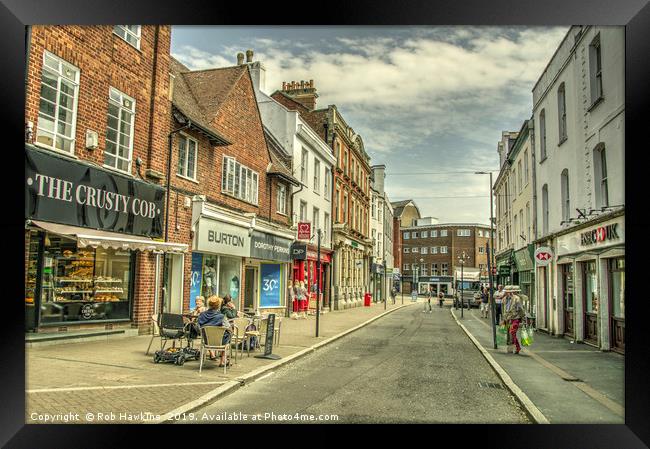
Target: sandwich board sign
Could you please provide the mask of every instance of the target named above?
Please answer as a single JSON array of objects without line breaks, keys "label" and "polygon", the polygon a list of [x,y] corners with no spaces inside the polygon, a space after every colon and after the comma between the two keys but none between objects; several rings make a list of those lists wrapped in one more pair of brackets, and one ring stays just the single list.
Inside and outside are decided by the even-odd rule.
[{"label": "sandwich board sign", "polygon": [[535,262],[537,266],[548,266],[552,260],[554,255],[553,250],[549,247],[543,246],[545,247],[540,247],[535,250],[534,256]]}]

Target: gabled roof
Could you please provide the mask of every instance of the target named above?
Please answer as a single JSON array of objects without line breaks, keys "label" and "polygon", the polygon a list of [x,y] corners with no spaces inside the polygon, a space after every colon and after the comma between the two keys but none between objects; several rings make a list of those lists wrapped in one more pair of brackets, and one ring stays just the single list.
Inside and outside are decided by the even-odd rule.
[{"label": "gabled roof", "polygon": [[407,205],[412,204],[416,209],[418,213],[419,216],[421,214],[420,213],[419,209],[413,200],[403,200],[399,201],[391,202],[391,204],[394,210],[394,217],[400,218],[402,214],[404,209]]},{"label": "gabled roof", "polygon": [[[173,109],[189,120],[197,129],[205,134],[218,144],[230,144],[230,142],[217,131],[214,127],[210,125],[211,120],[206,117],[199,102],[200,95],[196,97],[188,81],[191,73],[187,67],[172,57],[170,65],[170,70],[174,78],[173,98],[172,99]],[[182,117],[175,117],[180,121],[182,121]]]}]

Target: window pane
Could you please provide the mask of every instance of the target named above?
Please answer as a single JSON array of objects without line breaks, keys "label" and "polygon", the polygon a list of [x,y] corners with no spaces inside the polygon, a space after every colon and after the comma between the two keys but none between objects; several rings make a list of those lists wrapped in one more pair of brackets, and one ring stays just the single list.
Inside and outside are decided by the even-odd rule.
[{"label": "window pane", "polygon": [[55,105],[45,100],[41,99],[39,107],[39,110],[41,113],[53,118],[55,117]]},{"label": "window pane", "polygon": [[43,115],[39,115],[38,127],[49,131],[54,131],[54,121],[48,117],[47,117]]},{"label": "window pane", "polygon": [[69,81],[62,79],[61,84],[61,92],[65,93],[65,94],[70,96],[74,96],[75,92],[75,85]]}]

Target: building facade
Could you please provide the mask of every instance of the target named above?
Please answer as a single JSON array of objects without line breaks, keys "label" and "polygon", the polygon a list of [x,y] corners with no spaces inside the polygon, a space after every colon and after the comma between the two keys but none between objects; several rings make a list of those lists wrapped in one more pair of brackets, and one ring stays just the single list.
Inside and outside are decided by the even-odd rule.
[{"label": "building facade", "polygon": [[168,206],[164,184],[170,111],[169,76],[171,30],[169,26],[116,25],[112,26],[31,26],[28,30],[25,118],[26,124],[26,221],[25,244],[26,330],[40,332],[121,329],[125,332],[148,331],[156,303],[160,301],[158,273],[165,255],[183,256],[189,246],[184,243],[172,243],[165,239],[165,217]]},{"label": "building facade", "polygon": [[289,196],[280,194],[298,183],[291,174],[290,159],[265,131],[259,111],[250,66],[252,53],[245,64],[242,55],[235,66],[204,70],[192,71],[172,58],[171,69],[173,80],[170,145],[169,240],[188,243],[192,253],[169,261],[166,265],[166,298],[164,307],[173,312],[194,308],[197,297],[231,295],[239,311],[286,314],[288,307],[286,286],[292,271],[290,250],[295,234],[291,229]]},{"label": "building facade", "polygon": [[362,138],[345,121],[335,105],[331,105],[323,109],[315,109],[317,94],[312,82],[298,82],[284,83],[282,90],[275,91],[271,97],[291,110],[297,110],[304,119],[332,149],[337,161],[333,171],[333,199],[332,240],[335,253],[332,285],[333,303],[335,310],[362,305],[363,295],[370,290],[370,258],[372,254],[372,241],[370,235],[370,159],[365,150]]},{"label": "building facade", "polygon": [[404,293],[409,293],[416,288],[419,294],[424,294],[427,290],[432,288],[435,293],[441,292],[446,296],[452,297],[453,292],[453,279],[455,270],[460,268],[459,257],[465,255],[464,268],[479,268],[482,277],[487,278],[487,250],[486,245],[489,241],[490,227],[486,225],[476,224],[448,223],[440,225],[433,216],[416,220],[415,226],[401,228],[402,240],[402,278]]},{"label": "building facade", "polygon": [[373,296],[373,301],[378,302],[384,301],[392,288],[394,262],[393,257],[393,211],[384,189],[385,181],[385,165],[376,165],[372,167],[371,188],[371,215],[370,219],[371,237],[373,241],[373,250],[371,268],[371,292]]},{"label": "building facade", "polygon": [[[331,265],[333,253],[332,246],[332,216],[333,170],[336,160],[331,147],[311,127],[296,110],[290,110],[263,92],[266,88],[264,81],[266,77],[263,65],[259,61],[249,65],[253,76],[260,111],[264,125],[275,140],[292,161],[293,175],[301,183],[283,194],[288,197],[292,207],[286,214],[291,217],[292,227],[296,230],[298,222],[310,222],[312,233],[311,240],[301,242],[307,245],[305,260],[294,260],[291,278],[292,282],[304,282],[310,294],[310,306],[316,307],[316,294],[318,278],[318,263],[317,232],[321,230],[320,253],[320,275],[322,298],[320,303],[323,308],[329,308],[331,297],[331,284],[332,280]],[[317,96],[312,80],[307,89],[313,89],[313,95]]]},{"label": "building facade", "polygon": [[573,340],[594,345],[603,350],[624,351],[625,306],[624,295],[625,264],[624,165],[624,54],[625,46],[624,31],[621,27],[572,26],[533,89],[533,107],[537,210],[537,248],[549,248],[553,256],[549,265],[536,267],[538,327],[552,334],[565,335]]}]

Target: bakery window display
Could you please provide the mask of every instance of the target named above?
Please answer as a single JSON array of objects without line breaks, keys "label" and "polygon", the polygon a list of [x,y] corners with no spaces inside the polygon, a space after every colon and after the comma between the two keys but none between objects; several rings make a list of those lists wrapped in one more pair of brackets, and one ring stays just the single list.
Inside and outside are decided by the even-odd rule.
[{"label": "bakery window display", "polygon": [[[130,318],[130,279],[132,256],[130,251],[117,251],[112,249],[77,248],[77,241],[59,236],[49,235],[44,248],[40,313],[40,324],[58,323],[74,321],[122,320]],[[29,297],[29,290],[26,289],[26,304]]]}]

